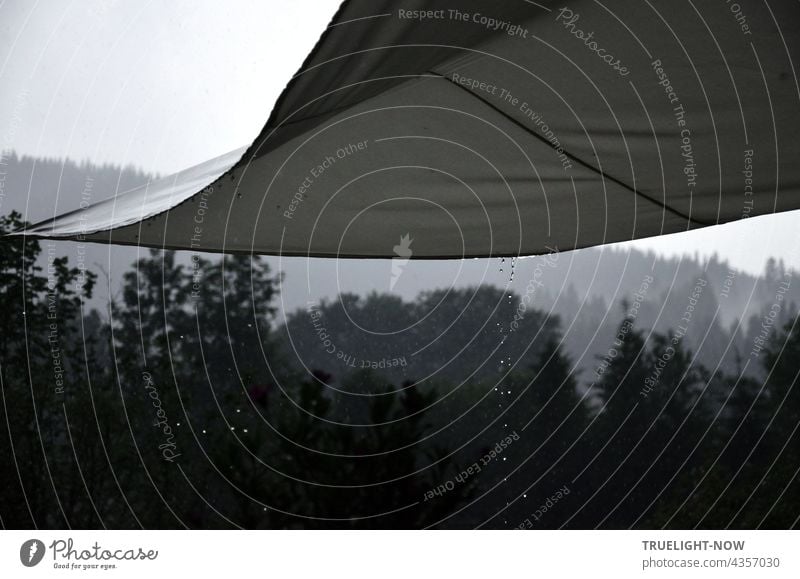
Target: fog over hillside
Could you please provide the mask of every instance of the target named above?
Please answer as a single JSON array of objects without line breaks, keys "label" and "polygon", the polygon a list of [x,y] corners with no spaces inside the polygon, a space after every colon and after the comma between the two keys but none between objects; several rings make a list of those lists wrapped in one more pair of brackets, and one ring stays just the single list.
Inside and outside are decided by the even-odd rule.
[{"label": "fog over hillside", "polygon": [[[748,354],[761,326],[760,319],[767,315],[780,295],[782,305],[777,315],[782,321],[792,314],[792,303],[800,303],[800,284],[779,258],[765,263],[762,275],[735,270],[717,256],[666,257],[624,246],[596,248],[517,259],[413,260],[405,263],[393,283],[392,260],[344,260],[266,257],[272,269],[284,273],[279,300],[278,324],[292,318],[295,324],[307,324],[308,305],[334,301],[340,293],[354,293],[363,299],[372,294],[390,294],[408,303],[417,299],[421,292],[447,288],[462,289],[488,284],[524,300],[526,307],[560,319],[565,349],[584,383],[588,383],[601,358],[607,353],[623,315],[623,302],[637,304],[635,325],[662,332],[677,329],[691,308],[685,341],[707,368],[733,371]],[[125,191],[147,182],[152,176],[137,168],[50,159],[36,159],[11,153],[2,156],[3,183],[0,212],[20,211],[28,221],[34,222]],[[54,253],[79,260],[99,275],[100,283],[89,306],[106,312],[109,297],[117,294],[123,275],[146,249],[55,241]],[[188,265],[192,259],[188,252],[179,252],[177,261]],[[691,297],[699,279],[701,286],[696,298]]]}]

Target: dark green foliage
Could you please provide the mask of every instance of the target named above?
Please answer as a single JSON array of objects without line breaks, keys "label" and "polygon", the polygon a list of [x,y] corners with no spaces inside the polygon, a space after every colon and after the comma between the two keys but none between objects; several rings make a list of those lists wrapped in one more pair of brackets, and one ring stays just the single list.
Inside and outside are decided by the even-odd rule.
[{"label": "dark green foliage", "polygon": [[[800,403],[797,387],[800,339],[795,312],[776,326],[761,353],[738,360],[739,372],[703,368],[675,330],[647,334],[634,318],[624,317],[606,348],[580,377],[564,348],[558,318],[530,308],[512,329],[520,297],[491,287],[429,291],[410,303],[390,295],[346,296],[291,315],[285,325],[276,327],[275,301],[280,281],[260,258],[244,256],[211,259],[153,251],[128,271],[119,297],[104,313],[83,310],[96,279],[59,258],[51,245],[6,236],[0,254],[0,372],[2,383],[0,446],[0,523],[8,528],[229,528],[233,527],[304,528],[530,527],[534,528],[789,527],[797,525]],[[4,232],[22,226],[18,214],[0,220]],[[335,347],[329,352],[317,328],[322,326]],[[778,284],[784,275],[773,262],[772,276]],[[376,363],[403,358],[404,364]]]}]

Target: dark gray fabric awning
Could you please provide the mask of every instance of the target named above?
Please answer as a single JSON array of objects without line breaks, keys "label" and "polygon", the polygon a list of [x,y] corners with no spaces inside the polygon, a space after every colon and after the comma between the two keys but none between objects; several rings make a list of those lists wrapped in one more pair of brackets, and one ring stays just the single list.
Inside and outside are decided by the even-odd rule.
[{"label": "dark gray fabric awning", "polygon": [[682,231],[800,207],[800,91],[795,63],[800,62],[800,5],[797,1],[712,3],[665,0],[572,1],[569,5],[521,0],[446,3],[436,0],[352,0],[344,3],[302,68],[285,89],[259,137],[248,147],[102,203],[29,227],[27,235],[204,251],[317,256],[443,258],[537,254]]}]

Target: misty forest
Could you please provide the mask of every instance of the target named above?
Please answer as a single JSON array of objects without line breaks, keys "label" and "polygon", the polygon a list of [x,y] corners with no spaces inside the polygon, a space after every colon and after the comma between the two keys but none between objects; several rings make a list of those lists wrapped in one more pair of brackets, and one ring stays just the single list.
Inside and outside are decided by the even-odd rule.
[{"label": "misty forest", "polygon": [[[101,269],[84,262],[79,245],[10,237],[0,239],[0,411],[7,426],[0,431],[0,522],[4,528],[608,528],[793,528],[800,518],[800,398],[798,388],[800,278],[779,261],[768,261],[761,277],[735,271],[716,258],[671,260],[637,252],[611,254],[610,259],[626,260],[624,276],[610,274],[597,283],[609,291],[589,294],[580,278],[556,272],[565,255],[530,257],[535,276],[519,274],[511,289],[491,284],[426,289],[410,300],[389,291],[327,297],[282,314],[279,299],[293,281],[260,256],[142,250],[104,301],[95,295],[108,284]],[[91,172],[95,189],[113,191],[140,183],[147,176],[131,170],[11,157],[16,176],[36,174],[36,179],[80,190]],[[2,233],[22,228],[22,214],[3,206]]]}]

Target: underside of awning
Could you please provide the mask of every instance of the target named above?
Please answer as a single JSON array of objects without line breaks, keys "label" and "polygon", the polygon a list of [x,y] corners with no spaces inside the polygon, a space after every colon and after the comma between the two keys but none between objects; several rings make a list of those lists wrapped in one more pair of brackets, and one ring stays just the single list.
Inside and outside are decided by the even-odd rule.
[{"label": "underside of awning", "polygon": [[672,233],[800,207],[800,92],[795,64],[800,60],[800,5],[797,1],[724,3],[626,0],[607,4],[587,0],[561,4],[521,0],[447,3],[437,0],[351,0],[344,3],[297,75],[290,81],[258,138],[249,146],[147,186],[28,228],[25,235],[202,251],[315,256],[433,258],[528,255]]}]

